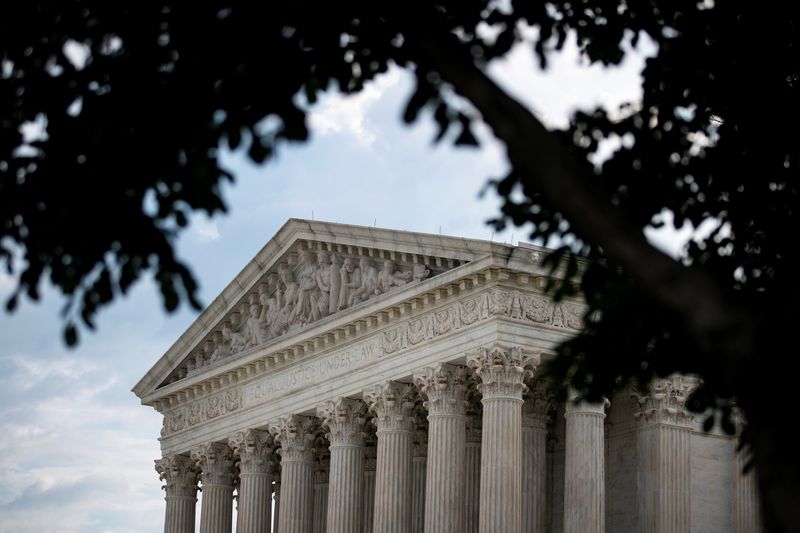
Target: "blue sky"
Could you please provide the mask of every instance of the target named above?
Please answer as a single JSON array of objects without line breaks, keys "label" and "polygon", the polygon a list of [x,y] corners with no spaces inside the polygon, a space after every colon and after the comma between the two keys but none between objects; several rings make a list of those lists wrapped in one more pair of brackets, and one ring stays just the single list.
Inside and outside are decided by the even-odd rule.
[{"label": "blue sky", "polygon": [[[46,286],[42,303],[22,305],[15,314],[0,317],[0,532],[155,532],[163,530],[163,495],[152,461],[160,456],[157,439],[162,421],[153,409],[142,406],[129,390],[192,322],[196,314],[184,308],[166,316],[152,280],[147,279],[100,314],[97,333],[84,334],[77,350],[66,349],[61,343],[60,296]],[[485,221],[498,213],[499,202],[492,192],[479,200],[478,193],[489,178],[502,176],[507,166],[501,147],[487,140],[481,150],[452,148],[447,142],[433,147],[434,126],[428,115],[410,128],[402,126],[399,116],[412,87],[410,76],[395,68],[351,99],[331,94],[311,109],[312,141],[304,145],[284,145],[276,158],[263,167],[252,166],[239,154],[226,154],[225,162],[237,175],[236,183],[224,190],[230,213],[210,220],[198,215],[176,244],[180,255],[191,265],[201,287],[202,301],[208,304],[290,217],[321,220],[486,239],[493,236]],[[613,105],[638,98],[638,74],[643,64],[642,54],[634,55],[620,68],[609,71],[582,66],[572,45],[545,75],[537,71],[528,50],[517,49],[508,60],[492,65],[491,74],[550,124],[562,124],[570,109],[601,103]],[[526,240],[524,230],[512,229],[493,237],[499,242]],[[0,273],[0,298],[6,299],[13,281]],[[670,235],[659,242],[674,243],[678,237]]]}]

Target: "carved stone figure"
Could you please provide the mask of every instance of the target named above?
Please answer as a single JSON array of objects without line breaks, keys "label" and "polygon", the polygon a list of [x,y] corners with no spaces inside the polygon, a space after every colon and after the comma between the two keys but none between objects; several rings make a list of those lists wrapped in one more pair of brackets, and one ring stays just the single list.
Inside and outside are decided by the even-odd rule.
[{"label": "carved stone figure", "polygon": [[331,263],[329,267],[330,290],[329,305],[329,313],[333,313],[337,311],[339,295],[340,294],[341,282],[340,272],[342,264],[341,263],[341,259],[337,254],[332,254],[331,259]]},{"label": "carved stone figure", "polygon": [[372,266],[366,257],[361,257],[359,264],[359,268],[361,280],[361,285],[351,292],[348,304],[351,306],[367,299],[377,293],[376,292],[378,273],[375,267]]},{"label": "carved stone figure", "polygon": [[378,276],[376,294],[384,293],[390,290],[394,287],[398,287],[403,285],[410,281],[412,276],[412,272],[395,272],[395,265],[393,260],[384,260],[384,269],[380,272]]},{"label": "carved stone figure", "polygon": [[[243,350],[247,347],[247,341],[246,336],[244,330],[244,326],[241,326],[235,330],[228,327],[229,335],[229,339],[230,353],[232,354],[237,353]],[[223,328],[223,338],[225,335],[225,331]]]},{"label": "carved stone figure", "polygon": [[293,312],[291,322],[305,324],[312,322],[320,318],[318,299],[319,288],[316,279],[317,268],[314,262],[313,256],[309,250],[302,250],[300,253],[300,268],[296,303]]},{"label": "carved stone figure", "polygon": [[256,346],[265,340],[262,336],[260,324],[259,309],[259,305],[254,303],[249,306],[249,315],[242,329],[242,335],[244,339],[245,348]]},{"label": "carved stone figure", "polygon": [[319,309],[320,316],[326,316],[330,313],[331,287],[331,263],[327,252],[319,252],[317,256],[318,258],[318,264],[316,274],[316,281],[320,291],[317,304]]},{"label": "carved stone figure", "polygon": [[275,297],[271,298],[268,294],[266,289],[261,289],[259,296],[259,300],[261,307],[259,318],[259,329],[262,341],[263,342],[278,335],[273,328],[279,311],[279,304],[277,300],[279,292],[275,291]]},{"label": "carved stone figure", "polygon": [[277,331],[281,334],[292,325],[293,311],[296,302],[298,291],[298,285],[294,279],[294,275],[286,263],[279,265],[279,276],[283,286],[283,290],[278,289],[278,300],[280,303],[280,309],[275,323],[277,327]]},{"label": "carved stone figure", "polygon": [[213,352],[210,359],[210,363],[215,363],[231,355],[231,350],[230,344],[232,331],[229,325],[225,324],[222,329],[222,338],[217,341]]},{"label": "carved stone figure", "polygon": [[430,274],[430,270],[426,265],[422,264],[413,264],[412,276],[414,281],[420,281],[427,278]]},{"label": "carved stone figure", "polygon": [[347,308],[349,304],[350,294],[361,285],[361,274],[359,269],[354,269],[351,258],[346,258],[340,271],[340,292],[337,306],[337,310],[341,310]]}]

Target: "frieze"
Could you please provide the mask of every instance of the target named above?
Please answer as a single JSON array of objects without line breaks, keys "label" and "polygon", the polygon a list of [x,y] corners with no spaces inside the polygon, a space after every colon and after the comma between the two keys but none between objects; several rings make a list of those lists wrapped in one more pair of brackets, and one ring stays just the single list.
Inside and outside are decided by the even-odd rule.
[{"label": "frieze", "polygon": [[494,289],[485,293],[467,298],[409,320],[383,332],[383,355],[390,355],[402,350],[492,317],[501,316],[523,321],[576,331],[582,328],[586,306],[569,302],[554,303],[544,295],[528,294],[516,290]]},{"label": "frieze", "polygon": [[570,302],[553,303],[546,296],[510,289],[496,288],[454,302],[407,320],[372,337],[277,374],[173,408],[165,413],[162,436],[170,435],[239,410],[263,403],[321,381],[342,376],[378,358],[393,355],[409,348],[497,316],[558,328],[580,330],[586,306]]},{"label": "frieze", "polygon": [[170,434],[201,424],[205,422],[238,410],[242,404],[242,393],[241,388],[233,388],[176,408],[165,413],[162,431],[162,436]]}]

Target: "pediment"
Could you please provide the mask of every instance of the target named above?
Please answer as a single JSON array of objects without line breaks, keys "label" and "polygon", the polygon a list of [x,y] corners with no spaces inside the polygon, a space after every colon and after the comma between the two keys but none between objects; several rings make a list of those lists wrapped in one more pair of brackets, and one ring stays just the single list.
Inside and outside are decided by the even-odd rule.
[{"label": "pediment", "polygon": [[132,390],[141,398],[165,386],[205,374],[234,360],[264,349],[281,340],[387,297],[392,293],[436,277],[448,271],[509,247],[485,241],[305,220],[289,220],[195,321]]}]

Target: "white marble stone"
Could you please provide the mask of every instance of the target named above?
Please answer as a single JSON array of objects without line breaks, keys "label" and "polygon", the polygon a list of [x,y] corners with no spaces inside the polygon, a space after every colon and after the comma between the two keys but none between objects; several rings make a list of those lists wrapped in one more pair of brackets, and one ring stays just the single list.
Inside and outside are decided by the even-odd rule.
[{"label": "white marble stone", "polygon": [[236,526],[236,533],[270,533],[271,513],[272,472],[273,468],[272,455],[273,450],[272,439],[268,432],[261,430],[250,429],[237,433],[229,439],[229,446],[233,449],[234,455],[238,460],[239,468],[238,507]]},{"label": "white marble stone", "polygon": [[330,447],[330,464],[326,527],[328,531],[344,533],[358,533],[362,530],[363,510],[363,483],[364,463],[363,434],[366,421],[366,405],[360,400],[345,398],[338,398],[327,402],[317,408],[317,415],[326,431]]},{"label": "white marble stone", "polygon": [[593,404],[568,400],[565,414],[566,424],[565,471],[564,480],[564,533],[605,533],[605,518],[604,421],[606,404]]},{"label": "white marble stone", "polygon": [[465,506],[464,529],[465,533],[475,533],[479,532],[481,459],[481,421],[482,411],[478,400],[478,406],[472,398],[469,402],[468,411],[465,450]]},{"label": "white marble stone", "polygon": [[200,533],[212,533],[229,532],[232,528],[232,510],[234,483],[236,476],[234,468],[234,460],[230,449],[226,443],[212,443],[193,449],[191,457],[196,463],[201,472],[201,478],[203,495],[202,499]]},{"label": "white marble stone", "polygon": [[760,533],[764,530],[761,519],[761,512],[757,486],[756,473],[753,468],[744,473],[746,461],[744,453],[740,451],[734,451],[733,472],[732,471],[733,483],[732,529],[733,533]]},{"label": "white marble stone", "polygon": [[429,533],[462,533],[464,521],[466,414],[467,372],[463,366],[442,364],[435,367],[428,367],[414,376],[414,381],[427,399],[429,429],[428,434],[428,450],[426,480],[424,532]]},{"label": "white marble stone", "polygon": [[639,422],[638,437],[638,475],[639,529],[644,533],[677,533],[689,531],[691,527],[691,472],[690,455],[691,433],[693,417],[686,409],[685,404],[694,384],[678,376],[656,380],[651,386],[651,391],[638,395],[639,410],[634,415]]},{"label": "white marble stone", "polygon": [[414,436],[413,449],[413,476],[412,499],[412,525],[411,529],[412,533],[423,533],[424,529],[425,494],[427,461],[427,419],[423,417],[423,421],[418,419]]},{"label": "white marble stone", "polygon": [[489,348],[483,348],[467,355],[467,362],[480,380],[479,389],[482,394],[483,417],[482,424],[479,532],[486,533],[501,531],[512,533],[522,533],[522,421],[521,417],[522,395],[525,388],[524,381],[533,374],[533,370],[540,362],[540,356],[527,353],[520,348],[496,345]]},{"label": "white marble stone", "polygon": [[329,491],[329,486],[328,482],[329,476],[329,460],[326,459],[319,464],[314,474],[315,479],[314,488],[314,506],[313,533],[325,533],[327,529],[328,495]]},{"label": "white marble stone", "polygon": [[372,531],[378,533],[410,533],[412,524],[412,491],[413,475],[412,464],[414,421],[414,406],[415,392],[411,385],[394,382],[387,382],[376,386],[365,392],[365,400],[375,414],[377,446],[374,514]]},{"label": "white marble stone", "polygon": [[194,461],[186,455],[174,455],[155,461],[155,468],[164,483],[166,506],[164,533],[194,533],[199,471]]},{"label": "white marble stone", "polygon": [[522,414],[522,533],[544,533],[547,529],[547,507],[548,503],[547,484],[547,436],[551,413],[551,405],[546,385],[540,381],[531,386],[529,393],[524,399]]},{"label": "white marble stone", "polygon": [[312,533],[314,471],[313,446],[315,426],[312,418],[296,415],[288,415],[270,423],[269,431],[280,445],[281,467],[281,480],[280,509],[278,527],[279,533]]}]

